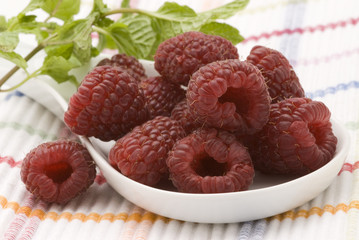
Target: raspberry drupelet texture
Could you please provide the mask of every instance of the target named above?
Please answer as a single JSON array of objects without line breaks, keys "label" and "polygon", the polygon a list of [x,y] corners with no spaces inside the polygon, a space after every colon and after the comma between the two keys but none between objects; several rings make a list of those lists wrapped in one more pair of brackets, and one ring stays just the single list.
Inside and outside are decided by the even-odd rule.
[{"label": "raspberry drupelet texture", "polygon": [[58,140],[51,142],[44,143],[31,150],[25,157],[21,166],[21,178],[25,185],[27,190],[42,200],[53,203],[65,203],[87,190],[91,186],[94,181],[96,174],[95,164],[86,148],[77,142],[66,140]]},{"label": "raspberry drupelet texture", "polygon": [[304,97],[305,93],[295,72],[286,57],[281,53],[279,51],[262,46],[254,46],[247,57],[247,61],[253,64],[259,68],[267,84],[269,93],[272,99],[272,103],[275,103],[284,99],[294,97]]},{"label": "raspberry drupelet texture", "polygon": [[186,93],[184,89],[181,88],[181,86],[164,80],[160,75],[155,77],[150,77],[141,81],[140,86],[143,90],[144,95],[146,99],[147,108],[148,108],[151,119],[157,116],[170,116],[172,110],[176,104],[186,97]]},{"label": "raspberry drupelet texture", "polygon": [[229,59],[238,59],[238,52],[236,47],[229,41],[219,36],[209,35],[199,32],[188,32],[178,35],[163,42],[159,46],[154,57],[155,65],[155,69],[162,75],[165,80],[186,86],[191,76],[196,70],[202,66],[215,61]]},{"label": "raspberry drupelet texture", "polygon": [[123,68],[124,69],[133,77],[139,82],[143,79],[147,78],[144,67],[143,66],[135,57],[126,55],[126,54],[121,53],[123,54],[116,54],[111,57],[111,58],[112,59],[106,58],[100,61],[97,65],[98,66],[109,65]]},{"label": "raspberry drupelet texture", "polygon": [[257,134],[256,141],[253,141],[254,145],[249,147],[252,158],[256,169],[266,173],[281,174],[294,174],[303,175],[318,169],[330,161],[333,157],[336,149],[337,139],[332,130],[330,119],[331,113],[324,103],[306,98],[290,98],[271,105],[270,117],[268,122],[264,127],[262,131]]},{"label": "raspberry drupelet texture", "polygon": [[253,180],[254,174],[254,170],[249,153],[245,147],[238,142],[233,134],[212,128],[213,129],[202,129],[196,130],[189,135],[179,141],[175,144],[166,161],[170,173],[170,177],[174,185],[180,192],[197,193],[218,193],[239,191],[248,189]]},{"label": "raspberry drupelet texture", "polygon": [[224,130],[236,132],[239,134],[252,134],[259,131],[264,126],[268,119],[271,100],[263,77],[258,69],[253,65],[245,61],[231,59],[211,63],[204,66],[194,73],[189,83],[186,95],[190,113],[201,123],[211,127],[220,128]]},{"label": "raspberry drupelet texture", "polygon": [[109,153],[109,158],[110,164],[124,175],[134,180],[147,185],[152,186],[156,185],[164,175],[168,173],[168,170],[165,161],[174,143],[185,136],[185,132],[178,122],[167,117],[163,116],[158,116],[141,125],[136,127],[130,132],[116,142],[114,146]]},{"label": "raspberry drupelet texture", "polygon": [[173,109],[171,113],[171,118],[179,122],[187,134],[191,133],[193,131],[198,128],[203,127],[200,123],[196,121],[196,120],[189,112],[187,101],[187,99],[184,99],[178,103]]},{"label": "raspberry drupelet texture", "polygon": [[65,113],[64,120],[68,127],[76,134],[96,137],[104,141],[116,140],[128,132],[134,127],[148,120],[148,112],[144,95],[137,82],[123,69],[106,65],[95,67],[83,80],[76,93],[71,97],[68,109]]}]

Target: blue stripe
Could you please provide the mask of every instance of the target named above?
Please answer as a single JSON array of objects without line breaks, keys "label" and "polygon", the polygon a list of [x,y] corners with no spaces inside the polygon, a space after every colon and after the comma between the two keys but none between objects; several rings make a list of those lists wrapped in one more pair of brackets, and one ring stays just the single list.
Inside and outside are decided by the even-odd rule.
[{"label": "blue stripe", "polygon": [[15,90],[11,92],[7,95],[6,94],[5,101],[7,101],[12,97],[14,96],[21,97],[25,95],[21,92],[17,90]]},{"label": "blue stripe", "polygon": [[359,88],[359,81],[351,81],[347,83],[341,83],[335,86],[331,86],[324,89],[317,90],[313,92],[306,92],[306,96],[313,99],[319,97],[323,97],[326,95],[331,94],[335,94],[339,91],[345,91],[352,88]]}]

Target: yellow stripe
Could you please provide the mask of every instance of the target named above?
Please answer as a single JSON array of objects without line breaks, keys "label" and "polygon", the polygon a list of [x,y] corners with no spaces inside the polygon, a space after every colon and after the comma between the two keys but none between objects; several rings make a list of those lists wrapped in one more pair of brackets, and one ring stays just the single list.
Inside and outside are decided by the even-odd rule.
[{"label": "yellow stripe", "polygon": [[127,213],[118,213],[120,214],[106,213],[101,215],[97,213],[92,212],[87,215],[83,213],[73,213],[67,212],[57,213],[52,211],[46,212],[40,209],[32,209],[27,206],[21,206],[16,202],[10,202],[4,197],[0,195],[0,204],[3,209],[12,209],[17,214],[24,214],[28,217],[37,217],[42,220],[50,219],[56,222],[61,219],[64,219],[69,221],[78,220],[85,222],[90,220],[94,221],[98,223],[102,221],[108,221],[112,222],[117,221],[137,221],[135,222],[149,221],[153,223],[158,220],[162,220],[167,224],[171,219],[157,215],[147,211],[143,215],[137,212],[130,215]]},{"label": "yellow stripe", "polygon": [[346,213],[351,209],[355,209],[359,210],[359,202],[358,200],[354,200],[348,205],[341,203],[335,206],[328,204],[326,205],[322,208],[317,207],[313,207],[309,210],[305,210],[303,209],[296,211],[293,210],[267,218],[268,221],[275,220],[283,221],[281,220],[289,219],[294,220],[301,217],[306,218],[311,217],[309,216],[316,215],[321,216],[325,213],[330,213],[334,215],[335,214],[340,211],[342,211]]}]

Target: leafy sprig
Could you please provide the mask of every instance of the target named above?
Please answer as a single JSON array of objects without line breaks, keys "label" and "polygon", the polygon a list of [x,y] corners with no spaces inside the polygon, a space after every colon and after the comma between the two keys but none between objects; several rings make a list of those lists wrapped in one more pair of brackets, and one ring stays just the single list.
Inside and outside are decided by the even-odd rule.
[{"label": "leafy sprig", "polygon": [[[48,75],[59,83],[67,81],[77,83],[76,78],[69,72],[73,69],[80,67],[89,62],[91,58],[96,56],[105,48],[116,49],[121,53],[125,53],[140,59],[153,60],[153,56],[159,44],[169,38],[188,31],[200,31],[208,34],[219,35],[229,40],[234,44],[241,42],[243,38],[237,29],[227,24],[219,22],[217,20],[229,18],[247,6],[249,0],[237,0],[205,12],[197,13],[188,6],[183,6],[173,2],[166,2],[156,11],[152,11],[130,8],[130,0],[123,0],[120,9],[110,9],[100,0],[94,0],[92,11],[84,18],[74,20],[80,9],[80,0],[31,0],[29,4],[16,16],[10,19],[0,16],[0,57],[12,62],[16,65],[0,79],[0,91],[10,91],[20,86],[32,78],[41,75]],[[29,54],[23,57],[14,50],[20,43],[19,34],[31,34],[36,37],[37,45]],[[3,84],[21,68],[26,74],[25,79],[9,89],[3,89]],[[40,51],[45,51],[45,56],[41,67],[28,73],[28,61]],[[47,18],[43,21],[37,21],[37,16],[32,14],[34,10],[40,10],[47,13]],[[95,32],[99,35],[98,45],[94,46],[90,35]],[[115,14],[122,14],[118,20],[113,21],[109,16]]]}]

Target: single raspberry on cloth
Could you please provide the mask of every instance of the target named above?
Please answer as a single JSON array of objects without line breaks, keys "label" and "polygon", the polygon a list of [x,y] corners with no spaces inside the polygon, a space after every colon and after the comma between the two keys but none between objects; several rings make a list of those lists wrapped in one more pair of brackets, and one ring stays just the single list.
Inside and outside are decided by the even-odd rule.
[{"label": "single raspberry on cloth", "polygon": [[134,78],[139,82],[143,79],[147,78],[144,67],[143,66],[139,61],[139,60],[132,56],[129,56],[123,53],[119,54],[115,54],[110,58],[112,59],[106,58],[100,61],[97,65],[98,66],[108,65],[120,67],[124,69]]},{"label": "single raspberry on cloth", "polygon": [[138,84],[127,72],[120,68],[105,65],[96,67],[84,78],[76,93],[72,95],[69,102],[69,106],[64,116],[64,120],[67,126],[76,134],[96,137],[104,141],[116,140],[128,132],[134,127],[148,120],[148,111],[146,107],[146,102],[141,88],[139,88]]},{"label": "single raspberry on cloth", "polygon": [[178,103],[173,109],[171,113],[171,118],[179,122],[187,134],[191,133],[193,131],[198,128],[203,127],[200,123],[196,121],[196,120],[189,112],[187,101],[187,99],[184,99]]},{"label": "single raspberry on cloth", "polygon": [[197,121],[210,127],[220,128],[224,130],[236,132],[239,134],[251,134],[259,131],[266,123],[268,119],[271,100],[263,77],[259,70],[253,65],[245,61],[231,59],[211,63],[204,66],[194,73],[189,83],[186,96],[190,112]]},{"label": "single raspberry on cloth", "polygon": [[35,195],[37,197],[45,201],[53,203],[65,203],[87,190],[91,186],[94,181],[96,174],[95,164],[86,148],[77,142],[65,140],[58,140],[56,141],[43,143],[32,150],[25,156],[21,166],[21,179],[24,183],[28,191]]},{"label": "single raspberry on cloth", "polygon": [[247,57],[247,61],[253,64],[259,68],[267,84],[269,93],[272,99],[272,103],[275,103],[284,99],[295,97],[304,97],[305,95],[304,91],[296,74],[286,57],[281,53],[279,51],[262,46],[254,46]]},{"label": "single raspberry on cloth", "polygon": [[170,178],[179,191],[191,193],[218,193],[239,191],[248,189],[253,180],[254,174],[254,170],[250,156],[246,148],[238,142],[233,134],[220,130],[203,128],[203,129],[196,130],[184,138],[176,142],[166,161],[170,174]]},{"label": "single raspberry on cloth", "polygon": [[142,80],[139,86],[143,89],[143,92],[146,99],[147,108],[148,108],[151,119],[157,116],[170,116],[172,110],[176,104],[186,97],[186,93],[184,89],[180,86],[164,80],[160,75],[155,77],[150,77]]},{"label": "single raspberry on cloth", "polygon": [[134,180],[147,185],[153,186],[159,182],[162,176],[164,176],[168,171],[165,161],[174,143],[185,136],[185,132],[178,122],[165,116],[158,116],[153,119],[148,121],[141,125],[136,127],[130,132],[118,140],[109,152],[109,158],[110,164],[124,175]]},{"label": "single raspberry on cloth", "polygon": [[186,32],[164,41],[159,45],[154,57],[155,65],[155,69],[162,75],[165,80],[186,86],[191,76],[196,70],[202,66],[215,61],[229,59],[238,59],[238,52],[236,47],[231,42],[224,38],[219,36],[209,35],[199,32],[192,31],[190,32]]},{"label": "single raspberry on cloth", "polygon": [[256,169],[266,173],[283,174],[294,174],[303,175],[318,169],[330,161],[333,157],[336,149],[337,139],[332,130],[330,119],[331,113],[324,103],[306,98],[290,98],[271,105],[270,116],[268,122],[261,131],[257,134],[256,139],[249,148]]}]

